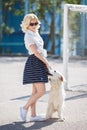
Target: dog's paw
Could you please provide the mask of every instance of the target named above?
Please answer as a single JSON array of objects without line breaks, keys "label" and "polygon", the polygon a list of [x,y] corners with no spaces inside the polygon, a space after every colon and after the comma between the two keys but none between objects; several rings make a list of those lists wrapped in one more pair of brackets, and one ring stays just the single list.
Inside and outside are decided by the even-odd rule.
[{"label": "dog's paw", "polygon": [[65,118],[58,118],[59,123],[60,122],[64,122],[65,120]]},{"label": "dog's paw", "polygon": [[51,119],[53,117],[49,116],[46,116],[46,119]]}]

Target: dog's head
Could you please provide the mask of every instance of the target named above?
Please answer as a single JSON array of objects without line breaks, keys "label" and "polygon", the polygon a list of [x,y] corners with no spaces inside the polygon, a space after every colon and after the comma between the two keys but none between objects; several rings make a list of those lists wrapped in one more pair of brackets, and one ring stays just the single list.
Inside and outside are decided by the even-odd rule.
[{"label": "dog's head", "polygon": [[61,85],[64,81],[65,83],[65,79],[64,76],[59,72],[55,71],[50,74],[52,75],[49,75],[49,80],[52,86],[57,85],[55,84],[60,84]]}]

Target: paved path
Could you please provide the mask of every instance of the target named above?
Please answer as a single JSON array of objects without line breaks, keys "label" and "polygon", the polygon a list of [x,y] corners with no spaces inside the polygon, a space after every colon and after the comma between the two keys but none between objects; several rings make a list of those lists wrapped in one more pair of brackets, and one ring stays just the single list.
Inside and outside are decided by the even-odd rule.
[{"label": "paved path", "polygon": [[[63,122],[58,122],[56,113],[54,114],[54,118],[46,121],[44,122],[34,122],[30,123],[29,121],[30,111],[28,114],[26,123],[21,122],[19,111],[19,107],[25,103],[31,94],[31,85],[26,85],[25,88],[22,84],[22,77],[23,69],[26,59],[26,57],[0,57],[0,130],[50,130],[77,130],[86,130],[87,128],[87,61],[85,60],[74,60],[69,63],[69,82],[68,84],[70,89],[74,90],[72,91],[66,91],[66,97],[64,113],[65,121]],[[47,90],[45,95],[39,100],[37,106],[38,104],[37,110],[41,115],[45,116],[46,111],[47,107],[48,94],[49,94],[50,87],[49,83],[45,85]],[[48,59],[52,67],[57,70],[60,70],[60,72],[63,72],[63,65],[61,60],[49,58],[50,59]]]}]

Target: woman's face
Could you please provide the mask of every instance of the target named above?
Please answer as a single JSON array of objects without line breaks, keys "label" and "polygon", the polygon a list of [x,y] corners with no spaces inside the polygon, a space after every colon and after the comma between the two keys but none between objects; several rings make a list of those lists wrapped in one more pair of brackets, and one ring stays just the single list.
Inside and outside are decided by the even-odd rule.
[{"label": "woman's face", "polygon": [[30,23],[28,27],[28,29],[34,32],[36,32],[38,24],[37,20],[36,19],[32,19],[30,22]]}]

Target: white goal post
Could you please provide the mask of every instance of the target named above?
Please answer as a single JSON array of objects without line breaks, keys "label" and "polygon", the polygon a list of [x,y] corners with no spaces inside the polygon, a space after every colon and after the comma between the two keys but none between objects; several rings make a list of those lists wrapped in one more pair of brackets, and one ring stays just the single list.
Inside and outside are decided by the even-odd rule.
[{"label": "white goal post", "polygon": [[69,40],[69,35],[68,30],[69,32],[68,28],[69,24],[68,23],[68,14],[69,10],[79,12],[87,12],[87,6],[86,5],[82,5],[70,4],[64,4],[64,15],[63,30],[63,71],[66,81],[65,86],[64,86],[66,90],[69,90],[68,83],[68,67],[69,53],[69,46],[68,48]]}]

